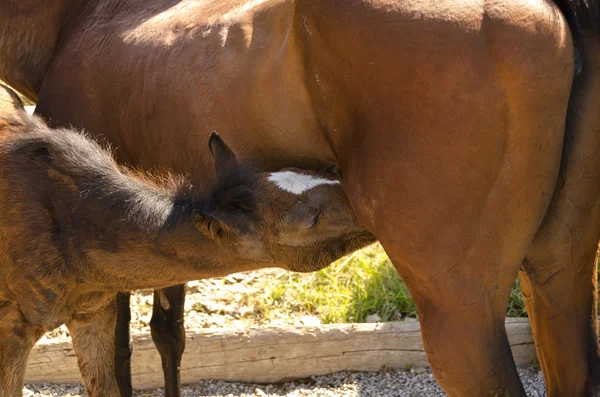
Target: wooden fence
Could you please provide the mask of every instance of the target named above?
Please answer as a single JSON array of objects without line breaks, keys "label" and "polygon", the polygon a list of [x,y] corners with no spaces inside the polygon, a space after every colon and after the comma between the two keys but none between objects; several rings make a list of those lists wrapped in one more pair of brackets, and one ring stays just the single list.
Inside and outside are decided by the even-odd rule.
[{"label": "wooden fence", "polygon": [[[423,346],[418,322],[397,322],[393,323],[324,325],[315,327],[261,328],[245,330],[220,329],[216,330],[188,330],[186,346],[181,369],[182,383],[193,383],[203,379],[216,379],[265,383],[277,382],[342,371],[375,371],[385,368],[420,368],[428,366]],[[69,342],[52,342],[36,345],[30,357],[26,377],[26,383],[79,383],[80,379],[74,352]],[[149,334],[134,335],[134,351],[132,365],[134,387],[140,389],[163,387],[162,369],[160,359]],[[528,319],[507,319],[506,326],[514,358],[518,365],[530,363],[536,358],[530,325]]]}]

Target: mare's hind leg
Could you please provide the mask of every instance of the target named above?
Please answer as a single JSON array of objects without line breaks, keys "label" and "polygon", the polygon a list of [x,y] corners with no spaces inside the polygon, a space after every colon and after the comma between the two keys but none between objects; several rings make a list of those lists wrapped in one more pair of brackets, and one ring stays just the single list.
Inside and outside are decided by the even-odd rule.
[{"label": "mare's hind leg", "polygon": [[28,357],[31,350],[38,339],[42,336],[44,332],[41,328],[30,325],[26,320],[16,305],[6,301],[0,301],[0,397],[21,397],[22,393],[24,377]]},{"label": "mare's hind leg", "polygon": [[154,291],[153,310],[153,315],[150,323],[152,338],[161,356],[165,382],[165,393],[166,397],[180,397],[180,365],[185,345],[184,311],[185,295],[185,285],[182,284],[159,290]]},{"label": "mare's hind leg", "polygon": [[117,316],[115,332],[115,374],[120,391],[121,397],[131,397],[133,394],[131,372],[131,362],[132,348],[130,336],[130,322],[131,318],[130,299],[130,292],[121,292],[117,294]]},{"label": "mare's hind leg", "polygon": [[450,397],[494,397],[501,396],[522,397],[526,396],[519,379],[505,329],[505,310],[512,283],[518,271],[519,261],[506,268],[500,256],[457,258],[456,266],[445,270],[431,268],[425,271],[426,263],[413,267],[394,259],[394,253],[387,249],[393,262],[409,288],[417,305],[425,350],[435,377]]},{"label": "mare's hind leg", "polygon": [[66,324],[72,337],[74,347],[87,395],[91,397],[119,397],[120,395],[114,372],[114,338],[116,319],[116,299],[113,297],[101,307],[94,311],[74,314],[71,320]]},{"label": "mare's hind leg", "polygon": [[560,178],[547,214],[524,261],[520,277],[533,329],[538,357],[545,376],[549,397],[568,396],[600,395],[597,390],[600,380],[600,362],[597,339],[597,328],[596,287],[597,273],[595,259],[600,233],[600,144],[600,79],[599,74],[589,62],[584,67],[584,72],[575,79],[571,101]]},{"label": "mare's hind leg", "polygon": [[[435,377],[450,397],[525,396],[512,356],[504,324],[506,306],[512,285],[547,209],[559,169],[570,80],[566,75],[570,70],[559,63],[553,68],[551,59],[545,62],[543,77],[535,70],[527,72],[526,84],[505,84],[513,93],[500,108],[494,89],[505,85],[482,74],[480,84],[471,90],[468,84],[457,88],[461,99],[452,98],[451,102],[437,102],[437,97],[430,97],[440,115],[422,119],[415,115],[417,135],[390,132],[383,126],[369,127],[362,140],[350,139],[351,155],[340,159],[344,187],[360,222],[376,236],[394,263],[417,303],[425,349]],[[460,108],[461,116],[447,129],[442,122]],[[538,90],[552,96],[552,101],[541,101],[539,95],[527,94]],[[508,77],[520,72],[518,58],[515,67],[505,70]],[[467,108],[487,103],[473,112]],[[437,139],[443,139],[445,144],[431,145]],[[381,120],[374,116],[370,122],[375,124]],[[509,118],[501,108],[510,109]],[[504,47],[510,53],[517,47]]]}]

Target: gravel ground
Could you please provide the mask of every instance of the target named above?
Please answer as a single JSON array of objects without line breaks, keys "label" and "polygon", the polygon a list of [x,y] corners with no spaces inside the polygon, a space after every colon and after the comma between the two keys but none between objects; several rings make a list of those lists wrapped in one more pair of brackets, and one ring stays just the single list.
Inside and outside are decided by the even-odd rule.
[{"label": "gravel ground", "polygon": [[[182,387],[182,397],[249,397],[253,396],[260,397],[382,397],[416,397],[445,396],[446,394],[442,391],[429,371],[420,372],[395,370],[378,372],[343,372],[325,376],[316,376],[304,381],[299,381],[275,385],[263,385],[240,383],[232,383],[210,380]],[[32,397],[71,397],[82,396],[81,385],[28,385],[24,391],[23,396]],[[519,372],[528,396],[533,397],[545,397],[545,386],[540,372],[532,367],[521,367]],[[139,391],[134,394],[138,397],[157,397],[164,396],[162,388],[152,391]]]}]

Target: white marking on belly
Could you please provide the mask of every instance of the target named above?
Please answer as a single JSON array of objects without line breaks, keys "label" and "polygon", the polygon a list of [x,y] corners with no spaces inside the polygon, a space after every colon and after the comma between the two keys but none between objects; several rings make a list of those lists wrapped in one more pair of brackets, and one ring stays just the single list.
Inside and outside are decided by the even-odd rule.
[{"label": "white marking on belly", "polygon": [[275,172],[270,174],[268,180],[276,184],[281,189],[294,194],[299,195],[311,189],[320,185],[328,185],[339,184],[340,182],[336,180],[331,180],[313,177],[309,175],[301,174],[290,171],[284,171],[282,172]]}]

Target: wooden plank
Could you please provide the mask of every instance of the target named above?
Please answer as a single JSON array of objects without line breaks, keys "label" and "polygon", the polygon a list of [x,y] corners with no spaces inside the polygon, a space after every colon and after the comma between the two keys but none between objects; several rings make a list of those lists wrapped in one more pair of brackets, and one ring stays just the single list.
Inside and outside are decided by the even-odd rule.
[{"label": "wooden plank", "polygon": [[[377,371],[384,367],[395,368],[428,367],[417,322],[397,322],[395,323],[323,325],[316,327],[264,328],[244,330],[221,329],[217,330],[188,330],[186,348],[182,363],[181,374],[183,383],[193,383],[203,379],[216,379],[265,383],[277,382],[342,371]],[[36,345],[30,357],[26,377],[26,383],[79,383],[80,379],[75,357],[70,343],[49,342]],[[134,351],[132,365],[134,387],[140,389],[163,387],[161,361],[149,334],[134,335]],[[530,363],[536,356],[528,319],[507,319],[506,326],[515,360],[518,365]]]}]

